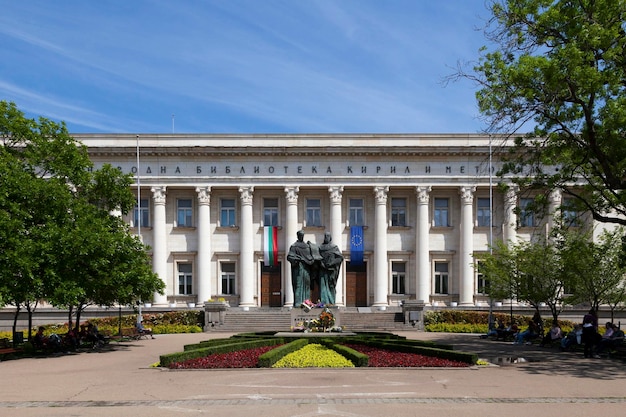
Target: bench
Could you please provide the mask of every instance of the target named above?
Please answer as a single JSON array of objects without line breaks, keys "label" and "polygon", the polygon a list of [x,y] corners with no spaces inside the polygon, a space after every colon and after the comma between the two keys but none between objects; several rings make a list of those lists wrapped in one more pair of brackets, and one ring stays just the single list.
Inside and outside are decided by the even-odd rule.
[{"label": "bench", "polygon": [[0,339],[0,355],[6,355],[21,352],[21,348],[14,348],[11,341],[6,338],[2,338],[4,339]]},{"label": "bench", "polygon": [[136,328],[122,328],[122,332],[121,336],[124,338],[128,338],[132,340],[138,340],[144,337],[147,339],[150,335],[151,337],[151,332],[141,332]]}]

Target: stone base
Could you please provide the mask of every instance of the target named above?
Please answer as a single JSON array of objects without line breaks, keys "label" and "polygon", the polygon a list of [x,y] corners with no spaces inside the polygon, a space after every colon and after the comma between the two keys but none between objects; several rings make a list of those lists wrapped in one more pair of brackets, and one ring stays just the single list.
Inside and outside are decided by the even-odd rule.
[{"label": "stone base", "polygon": [[278,332],[273,335],[276,337],[306,338],[318,338],[339,337],[356,336],[357,334],[353,332]]},{"label": "stone base", "polygon": [[[319,318],[320,314],[324,311],[324,308],[313,308],[308,311],[304,309],[300,308],[293,308],[291,311],[291,327],[297,327],[298,323],[305,322],[309,320],[313,320]],[[334,317],[335,321],[334,327],[341,327],[341,313],[338,307],[326,307],[330,310]]]}]

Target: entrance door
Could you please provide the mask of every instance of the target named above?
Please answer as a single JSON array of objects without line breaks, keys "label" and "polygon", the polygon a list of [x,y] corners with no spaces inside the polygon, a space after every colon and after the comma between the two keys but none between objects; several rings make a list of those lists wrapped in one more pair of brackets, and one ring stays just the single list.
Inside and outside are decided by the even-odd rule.
[{"label": "entrance door", "polygon": [[356,266],[346,262],[346,307],[364,307],[368,305],[367,288],[367,268],[366,263]]},{"label": "entrance door", "polygon": [[281,276],[280,262],[278,266],[266,266],[262,263],[261,280],[261,306],[270,307],[282,307]]}]

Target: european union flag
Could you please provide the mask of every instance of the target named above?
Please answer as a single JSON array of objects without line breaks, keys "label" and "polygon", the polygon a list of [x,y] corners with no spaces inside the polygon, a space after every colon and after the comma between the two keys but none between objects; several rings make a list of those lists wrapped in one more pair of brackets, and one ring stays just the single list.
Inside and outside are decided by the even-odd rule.
[{"label": "european union flag", "polygon": [[358,266],[363,264],[363,226],[351,226],[350,241],[350,264]]}]

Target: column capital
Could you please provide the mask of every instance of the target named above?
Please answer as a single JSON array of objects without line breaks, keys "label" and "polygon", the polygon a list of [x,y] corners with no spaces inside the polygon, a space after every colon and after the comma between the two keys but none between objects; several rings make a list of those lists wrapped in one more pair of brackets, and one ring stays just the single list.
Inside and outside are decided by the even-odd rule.
[{"label": "column capital", "polygon": [[288,204],[293,204],[293,205],[297,204],[298,199],[299,187],[300,186],[288,186],[284,188],[284,192],[286,193],[286,199]]},{"label": "column capital", "polygon": [[377,204],[386,204],[387,200],[387,195],[389,190],[389,186],[375,186],[373,190],[375,198]]},{"label": "column capital", "polygon": [[197,197],[199,205],[210,205],[211,199],[211,187],[209,186],[205,186],[201,187],[196,187],[195,191],[198,195]]},{"label": "column capital", "polygon": [[342,195],[344,188],[343,186],[329,186],[328,189],[330,196],[331,203],[336,204],[340,204],[342,200]]},{"label": "column capital", "polygon": [[474,195],[475,190],[476,192],[476,187],[474,186],[462,186],[459,188],[459,192],[461,196],[461,199],[464,204],[472,204]]},{"label": "column capital", "polygon": [[559,189],[554,189],[550,191],[549,198],[550,202],[555,205],[559,205],[561,203],[562,195],[562,191]]},{"label": "column capital", "polygon": [[432,190],[432,186],[418,186],[417,185],[416,190],[418,201],[419,203],[424,204],[428,204],[429,200],[429,194]]},{"label": "column capital", "polygon": [[254,186],[241,186],[238,190],[240,194],[240,198],[242,205],[252,205],[253,199]]},{"label": "column capital", "polygon": [[156,204],[160,204],[164,205],[166,202],[166,191],[167,187],[165,186],[153,186],[155,187],[151,187],[151,191],[153,194],[153,202]]}]

